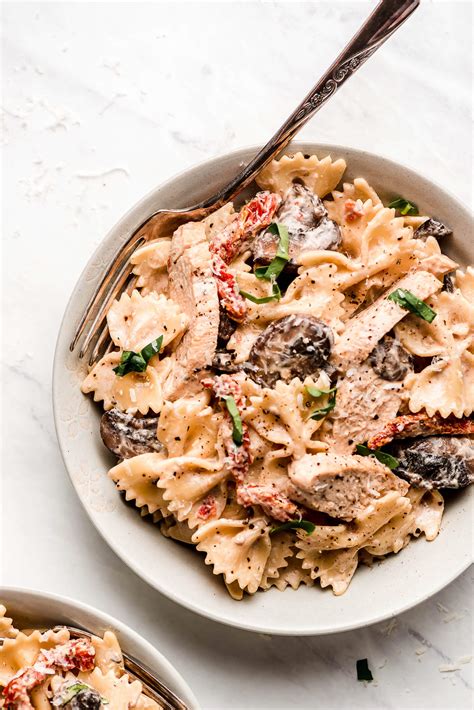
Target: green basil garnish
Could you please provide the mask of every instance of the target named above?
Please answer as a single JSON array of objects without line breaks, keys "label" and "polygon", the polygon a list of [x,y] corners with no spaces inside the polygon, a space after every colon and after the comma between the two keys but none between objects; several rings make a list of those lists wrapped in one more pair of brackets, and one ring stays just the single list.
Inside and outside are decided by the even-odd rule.
[{"label": "green basil garnish", "polygon": [[119,365],[113,369],[117,376],[123,376],[131,372],[144,372],[146,369],[149,361],[152,357],[160,352],[163,340],[163,335],[160,335],[159,337],[147,345],[138,353],[131,351],[125,351],[122,353]]},{"label": "green basil garnish", "polygon": [[243,429],[241,417],[234,398],[232,395],[226,395],[221,398],[225,401],[228,411],[233,423],[233,428],[232,437],[235,444],[239,446],[242,444],[243,438]]},{"label": "green basil garnish", "polygon": [[247,292],[240,290],[240,294],[247,299],[257,304],[260,304],[270,302],[274,300],[280,300],[281,296],[281,292],[279,287],[277,283],[273,281],[272,288],[272,295],[270,296],[260,298],[253,295]]},{"label": "green basil garnish", "polygon": [[152,357],[160,352],[163,339],[163,336],[158,336],[160,337],[150,343],[141,350],[141,356],[145,359],[147,363]]},{"label": "green basil garnish", "polygon": [[65,705],[71,701],[77,694],[83,690],[87,690],[90,689],[88,685],[80,682],[76,682],[67,688],[62,696],[61,705]]},{"label": "green basil garnish", "polygon": [[293,520],[285,523],[279,526],[275,527],[270,530],[270,534],[290,529],[303,529],[309,534],[313,533],[316,526],[312,522],[305,520]]},{"label": "green basil garnish", "polygon": [[369,668],[367,659],[360,659],[356,661],[357,677],[357,681],[366,681],[370,682],[373,680],[373,676]]},{"label": "green basil garnish", "polygon": [[271,234],[277,235],[279,239],[278,245],[275,257],[269,265],[264,267],[258,267],[254,273],[257,278],[275,281],[282,271],[289,259],[289,236],[287,227],[285,225],[278,223],[273,223],[269,225],[268,230]]},{"label": "green basil garnish", "polygon": [[372,456],[391,469],[396,469],[399,465],[399,460],[387,453],[380,450],[374,450],[370,449],[365,445],[361,444],[357,444],[356,449],[357,453],[362,456]]},{"label": "green basil garnish", "polygon": [[329,399],[327,405],[313,411],[309,418],[314,419],[318,421],[324,417],[335,408],[336,402],[337,387],[334,387],[328,390],[322,390],[312,386],[306,386],[306,390],[311,397],[318,398],[324,395],[329,395]]},{"label": "green basil garnish", "polygon": [[319,396],[335,393],[338,387],[334,387],[328,390],[322,390],[315,387],[308,385],[310,386],[306,386],[306,390],[311,397],[316,398],[321,397]]},{"label": "green basil garnish", "polygon": [[412,293],[409,290],[398,288],[388,296],[388,299],[396,303],[405,309],[418,316],[430,323],[436,318],[437,313],[432,309],[423,301],[419,299]]},{"label": "green basil garnish", "polygon": [[419,213],[417,205],[409,201],[402,197],[399,197],[394,200],[388,205],[389,208],[393,208],[399,211],[401,215],[418,215]]}]

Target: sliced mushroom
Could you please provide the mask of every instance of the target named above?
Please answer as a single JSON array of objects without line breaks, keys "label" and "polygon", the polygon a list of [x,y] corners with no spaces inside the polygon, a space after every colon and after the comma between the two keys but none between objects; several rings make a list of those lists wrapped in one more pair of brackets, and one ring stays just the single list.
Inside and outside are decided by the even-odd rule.
[{"label": "sliced mushroom", "polygon": [[393,446],[393,452],[400,462],[395,472],[413,485],[427,489],[449,488],[456,489],[464,487],[474,482],[474,439],[470,437],[442,436],[434,436],[421,439],[406,440]]},{"label": "sliced mushroom", "polygon": [[442,290],[450,293],[454,292],[455,287],[454,285],[453,274],[448,273],[443,275],[443,288]]},{"label": "sliced mushroom", "polygon": [[116,409],[111,409],[102,415],[100,427],[100,433],[105,446],[119,458],[126,459],[142,454],[160,451],[162,447],[156,436],[158,417],[147,417],[139,418]]},{"label": "sliced mushroom", "polygon": [[219,324],[218,333],[217,348],[224,348],[237,327],[237,322],[231,319],[224,308],[219,304]]},{"label": "sliced mushroom", "polygon": [[395,418],[403,402],[403,384],[400,380],[389,384],[378,375],[367,360],[360,364],[354,364],[338,383],[336,407],[331,413],[321,433],[321,439],[328,444],[330,451],[339,454],[349,454],[353,452],[356,444],[366,441],[370,437],[377,435],[384,426]]},{"label": "sliced mushroom", "polygon": [[411,355],[404,349],[399,341],[390,336],[385,336],[375,347],[369,355],[369,362],[375,372],[383,379],[389,381],[398,381],[403,380],[408,373],[413,371],[413,361]]},{"label": "sliced mushroom", "polygon": [[[294,183],[287,193],[285,200],[276,217],[276,221],[283,224],[287,227],[289,235],[289,251],[290,259],[288,266],[295,268],[298,255],[303,251],[324,249],[329,250],[337,249],[341,241],[341,234],[338,225],[328,218],[327,212],[321,200],[308,188],[298,183]],[[255,261],[262,264],[269,264],[275,256],[278,245],[279,237],[268,231],[263,231],[255,238],[252,249]]]},{"label": "sliced mushroom", "polygon": [[239,366],[235,364],[235,353],[232,351],[228,351],[225,350],[221,351],[216,351],[211,366],[213,369],[218,370],[222,372],[235,372]]},{"label": "sliced mushroom", "polygon": [[435,219],[431,218],[421,224],[414,232],[414,237],[425,240],[430,236],[434,237],[438,239],[450,236],[452,234],[452,230],[441,222]]},{"label": "sliced mushroom", "polygon": [[248,361],[252,366],[256,367],[259,378],[268,386],[273,386],[278,379],[288,381],[296,377],[303,379],[307,376],[327,367],[334,340],[332,332],[330,327],[318,319],[310,316],[290,315],[271,323],[260,335],[255,342],[250,352]]},{"label": "sliced mushroom", "polygon": [[79,691],[64,707],[68,710],[99,710],[103,707],[102,703],[102,699],[100,695],[96,690],[87,688]]}]

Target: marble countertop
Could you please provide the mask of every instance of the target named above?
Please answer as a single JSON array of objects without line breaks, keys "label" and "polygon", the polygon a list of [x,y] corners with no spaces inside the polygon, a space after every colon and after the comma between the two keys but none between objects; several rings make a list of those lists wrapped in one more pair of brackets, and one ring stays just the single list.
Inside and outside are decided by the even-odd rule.
[{"label": "marble countertop", "polygon": [[[169,176],[197,162],[244,145],[262,142],[273,132],[347,40],[373,2],[316,2],[3,3],[4,47],[3,85],[4,231],[3,357],[4,383],[1,583],[33,587],[76,597],[121,618],[157,646],[188,680],[204,709],[363,708],[469,708],[472,700],[472,572],[468,571],[432,599],[388,623],[334,636],[307,638],[279,638],[237,631],[200,618],[168,601],[130,572],[97,535],[79,504],[65,472],[56,441],[51,406],[51,371],[55,340],[66,301],[89,256],[110,226],[141,196]],[[472,86],[468,60],[471,50],[472,6],[470,2],[425,2],[401,31],[388,42],[302,131],[302,138],[356,146],[381,153],[415,167],[468,201],[471,194],[470,114],[472,107]],[[376,680],[370,684],[356,682],[355,660],[367,657]]]}]

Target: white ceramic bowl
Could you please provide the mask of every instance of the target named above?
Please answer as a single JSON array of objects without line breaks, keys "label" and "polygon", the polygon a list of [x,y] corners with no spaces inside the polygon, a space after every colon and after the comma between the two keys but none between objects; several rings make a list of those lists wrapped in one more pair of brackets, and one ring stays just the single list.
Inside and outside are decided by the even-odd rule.
[{"label": "white ceramic bowl", "polygon": [[[428,598],[460,574],[471,562],[472,517],[471,512],[472,491],[462,491],[448,503],[440,535],[430,544],[423,539],[412,542],[405,550],[371,569],[360,567],[345,595],[337,597],[316,587],[280,592],[274,589],[237,602],[229,597],[221,580],[213,576],[200,554],[161,535],[157,527],[144,522],[136,511],[123,503],[106,472],[113,460],[101,442],[99,431],[100,408],[79,391],[86,367],[68,348],[80,315],[115,249],[154,209],[161,207],[182,207],[200,200],[230,179],[241,164],[255,154],[256,148],[247,148],[209,161],[188,170],[159,187],[132,208],[110,232],[92,257],[78,282],[67,307],[59,335],[54,366],[54,408],[58,438],[66,466],[77,493],[93,524],[123,561],[147,582],[176,602],[210,618],[238,627],[266,633],[301,635],[331,633],[367,625],[395,615]],[[344,157],[347,163],[346,180],[363,175],[386,201],[400,194],[416,202],[422,212],[436,217],[453,227],[454,237],[442,247],[463,265],[473,261],[472,250],[473,223],[471,214],[456,198],[428,179],[394,162],[363,151],[334,145],[295,143],[286,152],[316,153],[320,157],[330,154],[335,158]]]},{"label": "white ceramic bowl", "polygon": [[61,596],[43,592],[24,589],[22,588],[0,588],[0,602],[6,606],[8,616],[12,617],[18,628],[33,628],[52,627],[63,624],[83,628],[101,637],[109,629],[116,634],[123,651],[131,655],[146,666],[193,710],[199,710],[199,705],[188,685],[167,659],[147,641],[123,623],[106,614],[83,603]]}]

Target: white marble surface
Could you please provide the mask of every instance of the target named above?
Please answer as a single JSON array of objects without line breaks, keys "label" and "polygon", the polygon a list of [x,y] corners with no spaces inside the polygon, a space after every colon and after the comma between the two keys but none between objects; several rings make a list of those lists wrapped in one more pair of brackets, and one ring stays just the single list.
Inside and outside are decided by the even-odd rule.
[{"label": "white marble surface", "polygon": [[[310,86],[354,30],[372,2],[167,3],[3,3],[4,54],[2,111],[4,124],[3,357],[4,374],[1,579],[4,584],[34,587],[74,596],[118,616],[157,645],[184,674],[205,709],[302,708],[469,708],[472,701],[472,663],[458,663],[472,652],[472,572],[466,573],[433,599],[398,618],[390,634],[386,624],[332,637],[275,639],[226,628],[182,610],[135,577],[106,546],[89,523],[69,483],[57,447],[52,416],[50,383],[54,344],[65,303],[93,248],[121,214],[155,184],[192,164],[237,147],[265,140]],[[472,6],[470,2],[425,2],[412,19],[340,92],[303,131],[301,136],[317,141],[338,142],[377,151],[416,167],[470,201],[472,154],[470,147]],[[369,685],[355,681],[355,661],[367,656],[376,681]],[[441,672],[440,667],[454,663],[460,670]]]}]

